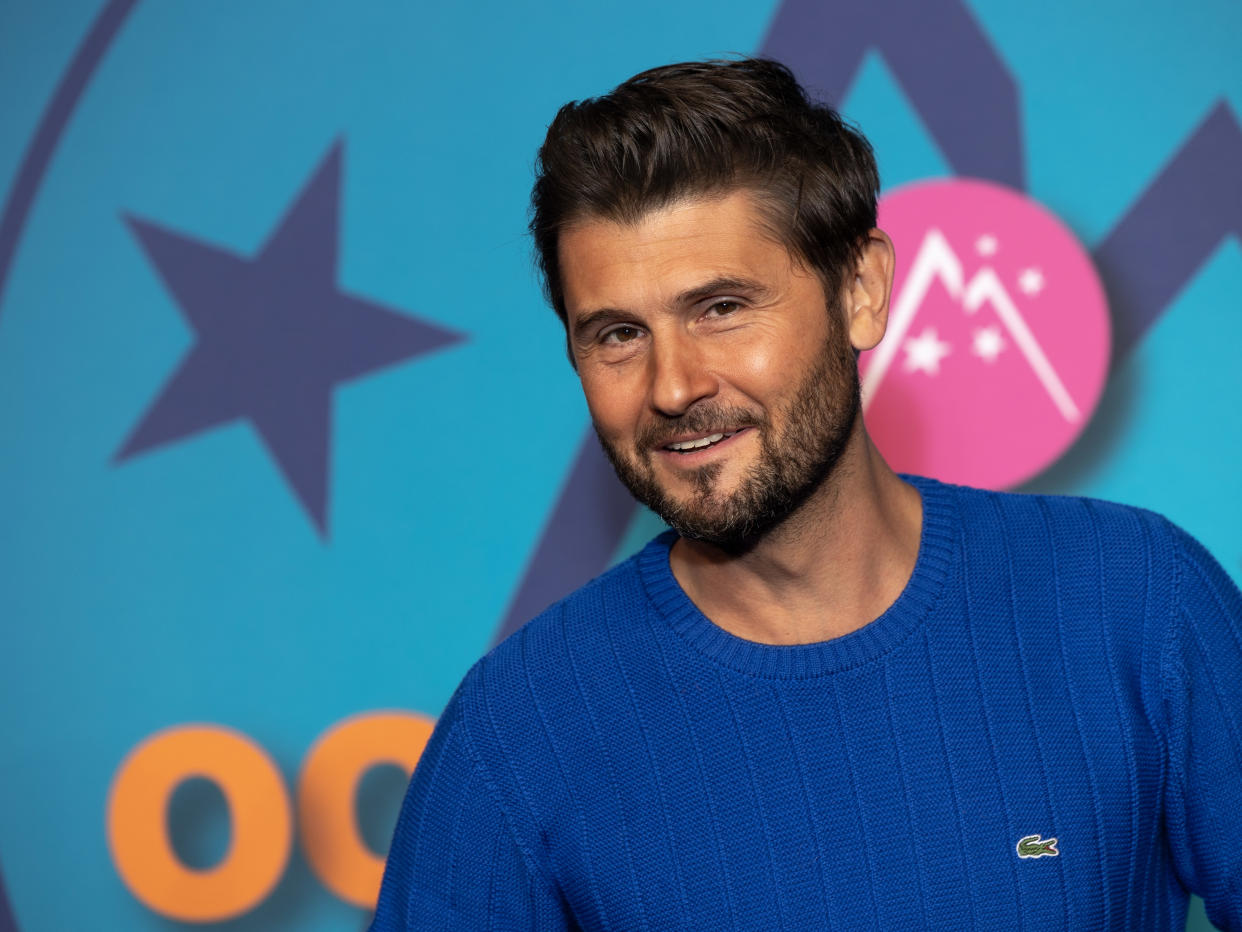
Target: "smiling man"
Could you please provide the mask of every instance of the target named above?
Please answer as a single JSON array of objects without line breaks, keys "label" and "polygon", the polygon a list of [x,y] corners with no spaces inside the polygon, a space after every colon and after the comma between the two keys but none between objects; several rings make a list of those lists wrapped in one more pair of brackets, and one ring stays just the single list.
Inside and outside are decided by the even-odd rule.
[{"label": "smiling man", "polygon": [[540,153],[532,226],[540,263],[600,440],[623,482],[674,529],[531,622],[472,668],[446,710],[412,780],[393,843],[373,929],[605,929],[1182,928],[1189,889],[1202,894],[1216,923],[1242,925],[1242,596],[1201,546],[1155,514],[1093,501],[987,493],[894,474],[869,439],[860,411],[857,354],[878,344],[885,331],[895,257],[891,241],[875,227],[878,180],[869,145],[831,110],[811,102],[781,65],[750,60],[668,66],[638,75],[606,96],[562,108]]}]

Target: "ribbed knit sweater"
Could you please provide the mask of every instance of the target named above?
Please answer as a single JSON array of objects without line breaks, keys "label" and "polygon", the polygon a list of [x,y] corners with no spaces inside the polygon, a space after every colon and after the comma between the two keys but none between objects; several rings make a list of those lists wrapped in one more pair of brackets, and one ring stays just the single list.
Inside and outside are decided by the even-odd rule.
[{"label": "ribbed knit sweater", "polygon": [[1183,929],[1189,889],[1202,896],[1214,924],[1242,930],[1242,596],[1196,541],[1153,513],[1096,501],[989,493],[910,478],[923,496],[924,514],[917,565],[901,596],[881,617],[845,637],[809,645],[765,646],[726,633],[697,610],[669,571],[670,533],[530,622],[472,668],[446,709],[411,782],[393,841],[373,930],[633,930]]}]

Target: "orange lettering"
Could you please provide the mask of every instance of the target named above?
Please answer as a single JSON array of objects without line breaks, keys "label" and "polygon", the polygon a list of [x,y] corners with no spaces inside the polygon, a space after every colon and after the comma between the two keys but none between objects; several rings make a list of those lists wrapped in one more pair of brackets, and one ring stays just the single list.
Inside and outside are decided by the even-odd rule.
[{"label": "orange lettering", "polygon": [[[200,922],[219,921],[241,915],[262,901],[277,883],[286,867],[291,847],[292,823],[288,795],[280,773],[262,748],[240,733],[215,725],[183,725],[157,733],[135,748],[120,766],[111,787],[107,811],[107,836],[117,870],[130,891],[152,910],[178,920]],[[219,864],[205,871],[187,868],[176,856],[167,832],[166,817],[169,798],[180,783],[195,776],[215,781],[227,801],[233,828],[228,852]]]},{"label": "orange lettering", "polygon": [[390,762],[412,773],[433,729],[434,721],[426,716],[396,711],[361,714],[343,721],[324,733],[309,751],[302,767],[296,795],[302,846],[308,862],[323,884],[341,899],[361,907],[374,908],[385,863],[368,849],[358,830],[355,808],[356,785],[369,768]]}]

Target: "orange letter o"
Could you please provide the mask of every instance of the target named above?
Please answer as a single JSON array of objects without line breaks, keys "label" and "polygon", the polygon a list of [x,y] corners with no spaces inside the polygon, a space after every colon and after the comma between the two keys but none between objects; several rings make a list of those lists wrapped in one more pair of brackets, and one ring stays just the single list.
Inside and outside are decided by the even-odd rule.
[{"label": "orange letter o", "polygon": [[[276,766],[259,746],[239,733],[215,725],[190,725],[171,728],[153,735],[132,750],[116,773],[110,792],[107,811],[107,834],[115,866],[130,891],[149,908],[168,917],[184,921],[211,922],[239,916],[263,900],[280,879],[288,860],[293,832],[288,793]],[[217,783],[229,806],[233,832],[227,853],[219,864],[205,871],[188,868],[178,859],[165,828],[169,798],[180,783],[192,777],[203,777]]]},{"label": "orange letter o", "polygon": [[322,883],[342,900],[361,907],[374,908],[385,862],[370,851],[358,832],[355,805],[357,785],[367,770],[380,763],[396,764],[411,775],[434,727],[433,719],[410,712],[376,712],[350,717],[324,733],[309,751],[303,765],[297,789],[297,808],[303,850],[310,865]]}]

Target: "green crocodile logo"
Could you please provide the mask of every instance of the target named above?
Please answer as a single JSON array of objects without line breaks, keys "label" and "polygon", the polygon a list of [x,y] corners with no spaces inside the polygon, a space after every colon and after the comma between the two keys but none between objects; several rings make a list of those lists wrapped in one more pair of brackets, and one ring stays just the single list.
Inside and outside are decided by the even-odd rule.
[{"label": "green crocodile logo", "polygon": [[1053,838],[1045,840],[1038,834],[1025,836],[1018,841],[1016,847],[1018,856],[1022,858],[1037,858],[1045,856],[1058,856],[1057,839]]}]

